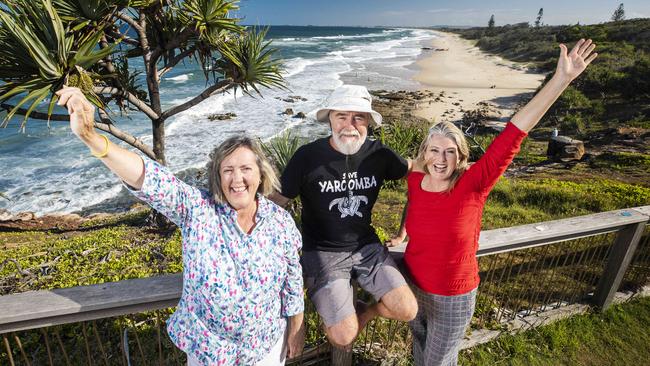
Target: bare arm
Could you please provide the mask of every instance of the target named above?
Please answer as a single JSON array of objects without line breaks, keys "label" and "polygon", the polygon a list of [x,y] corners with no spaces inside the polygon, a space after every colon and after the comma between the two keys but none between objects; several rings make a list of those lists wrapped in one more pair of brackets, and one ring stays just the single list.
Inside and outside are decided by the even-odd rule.
[{"label": "bare arm", "polygon": [[97,133],[93,126],[95,107],[89,102],[78,88],[64,87],[55,94],[59,97],[58,104],[66,107],[70,116],[70,126],[73,133],[94,153],[101,153],[107,150],[107,155],[99,159],[122,180],[129,185],[137,190],[141,189],[144,179],[144,164],[142,158],[135,153],[108,142]]},{"label": "bare arm", "polygon": [[399,230],[396,236],[393,237],[386,242],[386,246],[390,247],[397,246],[403,243],[407,235],[407,232],[405,226],[405,222],[407,213],[408,205],[408,199],[404,206],[401,219],[400,226]]},{"label": "bare arm", "polygon": [[287,342],[287,358],[289,359],[294,358],[301,355],[304,346],[305,336],[304,317],[302,311],[301,313],[288,317],[287,330],[288,335]]},{"label": "bare arm", "polygon": [[540,120],[546,112],[562,93],[571,82],[584,71],[589,64],[597,57],[597,53],[592,53],[595,47],[591,40],[587,40],[581,39],[573,48],[571,52],[567,52],[567,48],[564,44],[560,44],[561,51],[555,73],[546,85],[519,111],[512,117],[511,122],[521,130],[527,132],[531,130]]}]

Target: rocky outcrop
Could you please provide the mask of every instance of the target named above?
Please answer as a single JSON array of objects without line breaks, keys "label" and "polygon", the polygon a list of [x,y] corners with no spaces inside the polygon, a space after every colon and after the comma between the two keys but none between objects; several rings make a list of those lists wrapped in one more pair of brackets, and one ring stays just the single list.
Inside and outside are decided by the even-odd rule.
[{"label": "rocky outcrop", "polygon": [[547,155],[550,159],[557,160],[580,160],[583,156],[585,152],[584,144],[582,141],[570,138],[566,136],[553,136],[549,142],[547,150]]},{"label": "rocky outcrop", "polygon": [[236,113],[228,112],[226,113],[217,113],[208,115],[207,117],[210,121],[214,121],[219,120],[219,121],[224,120],[229,120],[233,118],[237,117]]},{"label": "rocky outcrop", "polygon": [[41,216],[37,216],[32,212],[21,212],[13,215],[6,211],[0,212],[0,231],[27,230],[41,230],[64,229],[77,229],[83,222],[88,220],[88,218],[83,218],[79,215],[75,214],[50,214]]},{"label": "rocky outcrop", "polygon": [[275,97],[275,99],[283,101],[289,103],[294,103],[300,101],[307,101],[308,99],[298,95],[291,95],[287,97]]}]

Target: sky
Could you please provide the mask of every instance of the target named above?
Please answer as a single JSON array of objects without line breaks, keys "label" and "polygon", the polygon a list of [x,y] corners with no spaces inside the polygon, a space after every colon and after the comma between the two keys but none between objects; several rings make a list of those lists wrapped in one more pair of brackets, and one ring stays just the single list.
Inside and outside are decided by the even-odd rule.
[{"label": "sky", "polygon": [[[621,1],[551,0],[504,0],[500,1],[486,0],[455,0],[451,1],[417,0],[320,0],[240,0],[238,16],[244,18],[243,24],[262,25],[309,25],[332,26],[426,26],[444,25],[463,26],[486,26],[490,16],[494,13],[496,25],[512,24],[527,21],[533,24],[540,8],[544,9],[542,22],[551,25],[580,23],[585,24],[601,23],[609,20]],[[650,0],[645,0],[623,1],[626,19],[637,18],[650,18]]]}]

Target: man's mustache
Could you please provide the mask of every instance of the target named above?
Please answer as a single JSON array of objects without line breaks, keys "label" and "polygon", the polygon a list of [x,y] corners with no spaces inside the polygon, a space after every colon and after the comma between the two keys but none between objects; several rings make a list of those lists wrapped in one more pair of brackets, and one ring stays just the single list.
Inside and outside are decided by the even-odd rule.
[{"label": "man's mustache", "polygon": [[360,133],[358,131],[354,130],[352,131],[343,131],[339,132],[338,136],[340,137],[345,136],[351,136],[360,137]]}]

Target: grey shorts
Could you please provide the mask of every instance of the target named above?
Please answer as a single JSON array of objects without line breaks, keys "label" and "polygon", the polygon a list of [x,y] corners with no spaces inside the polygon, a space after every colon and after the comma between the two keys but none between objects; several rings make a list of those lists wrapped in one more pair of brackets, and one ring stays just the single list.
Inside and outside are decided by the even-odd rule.
[{"label": "grey shorts", "polygon": [[367,244],[355,252],[304,251],[301,260],[307,293],[327,327],[338,323],[347,317],[355,313],[351,280],[356,280],[363,289],[368,292],[378,301],[388,292],[406,284],[405,280],[394,261],[390,256],[387,248],[379,243]]}]

